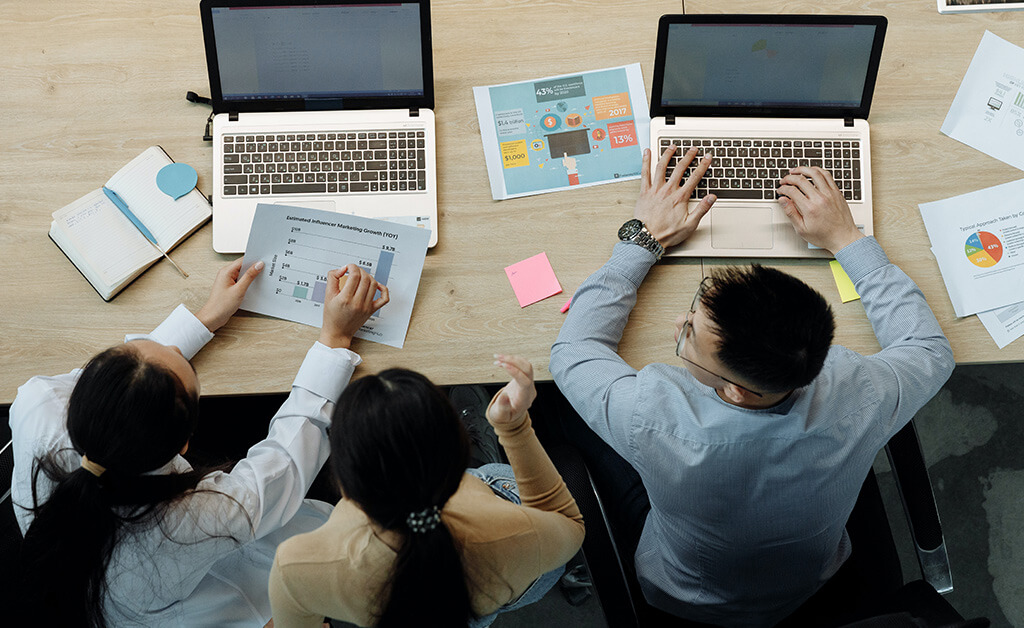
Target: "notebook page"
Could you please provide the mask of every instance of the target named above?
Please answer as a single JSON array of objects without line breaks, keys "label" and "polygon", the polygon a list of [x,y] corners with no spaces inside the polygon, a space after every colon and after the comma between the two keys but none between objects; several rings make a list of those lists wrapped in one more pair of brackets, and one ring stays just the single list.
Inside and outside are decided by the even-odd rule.
[{"label": "notebook page", "polygon": [[173,162],[159,146],[149,148],[113,175],[106,185],[120,196],[132,212],[152,233],[162,248],[168,252],[196,227],[211,216],[210,205],[198,190],[194,189],[175,201],[156,186],[156,176],[160,169]]},{"label": "notebook page", "polygon": [[108,285],[116,286],[137,271],[161,257],[160,253],[142,236],[134,226],[106,197],[101,190],[96,190],[52,214],[53,218],[84,262]]}]

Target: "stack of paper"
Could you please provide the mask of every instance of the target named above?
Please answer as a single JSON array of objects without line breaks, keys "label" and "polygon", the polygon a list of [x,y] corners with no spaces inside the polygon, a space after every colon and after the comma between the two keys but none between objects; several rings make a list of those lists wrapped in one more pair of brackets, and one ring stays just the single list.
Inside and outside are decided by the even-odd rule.
[{"label": "stack of paper", "polygon": [[[978,313],[985,326],[1001,348],[1024,333],[1024,304],[1019,303],[1024,296],[1024,179],[947,199],[919,205],[932,248],[957,317]],[[1016,314],[997,309],[1012,305]]]},{"label": "stack of paper", "polygon": [[[1024,179],[947,199],[919,205],[932,247],[957,317],[977,314],[1000,349],[1024,334],[1024,243]],[[986,31],[941,129],[948,136],[1018,168],[1024,169],[1024,69],[1024,50]]]}]

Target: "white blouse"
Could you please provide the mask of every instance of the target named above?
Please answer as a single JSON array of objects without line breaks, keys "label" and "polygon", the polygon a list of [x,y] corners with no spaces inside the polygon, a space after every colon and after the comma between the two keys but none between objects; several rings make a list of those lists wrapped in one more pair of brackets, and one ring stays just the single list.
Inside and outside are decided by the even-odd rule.
[{"label": "white blouse", "polygon": [[[196,488],[213,490],[186,495],[168,511],[162,524],[123,539],[115,549],[107,573],[106,617],[111,626],[263,626],[271,617],[266,585],[277,544],[290,536],[320,527],[330,513],[331,506],[303,498],[330,452],[326,431],[337,400],[362,358],[347,349],[331,349],[317,341],[308,352],[296,376],[290,395],[271,421],[267,438],[254,445],[230,472],[213,472],[202,479]],[[61,451],[56,460],[70,471],[78,466],[81,456],[73,451],[66,429],[67,402],[82,369],[62,375],[34,377],[21,387],[10,411],[15,463],[11,493],[18,522],[23,534],[31,523],[33,460],[52,451]],[[181,304],[155,331],[142,337],[179,348],[189,360],[214,336]],[[189,463],[177,455],[167,465],[151,473],[191,470]],[[39,489],[41,501],[46,499],[53,486],[41,475]]]}]

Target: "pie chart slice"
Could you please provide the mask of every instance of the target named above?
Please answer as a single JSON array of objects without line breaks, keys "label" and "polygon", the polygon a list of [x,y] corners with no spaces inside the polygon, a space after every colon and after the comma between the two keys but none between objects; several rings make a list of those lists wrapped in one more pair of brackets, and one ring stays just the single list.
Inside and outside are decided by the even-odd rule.
[{"label": "pie chart slice", "polygon": [[979,267],[984,268],[988,268],[994,266],[1001,259],[1003,252],[1003,248],[1001,242],[994,234],[984,231],[980,231],[970,235],[965,244],[965,254],[970,262]]}]

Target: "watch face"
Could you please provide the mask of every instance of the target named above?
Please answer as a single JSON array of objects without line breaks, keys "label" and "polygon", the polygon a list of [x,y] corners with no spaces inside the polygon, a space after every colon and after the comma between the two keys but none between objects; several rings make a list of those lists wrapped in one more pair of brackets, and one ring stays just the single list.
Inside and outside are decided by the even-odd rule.
[{"label": "watch face", "polygon": [[643,223],[638,219],[631,219],[622,225],[618,232],[618,236],[620,240],[629,240],[643,229]]}]

